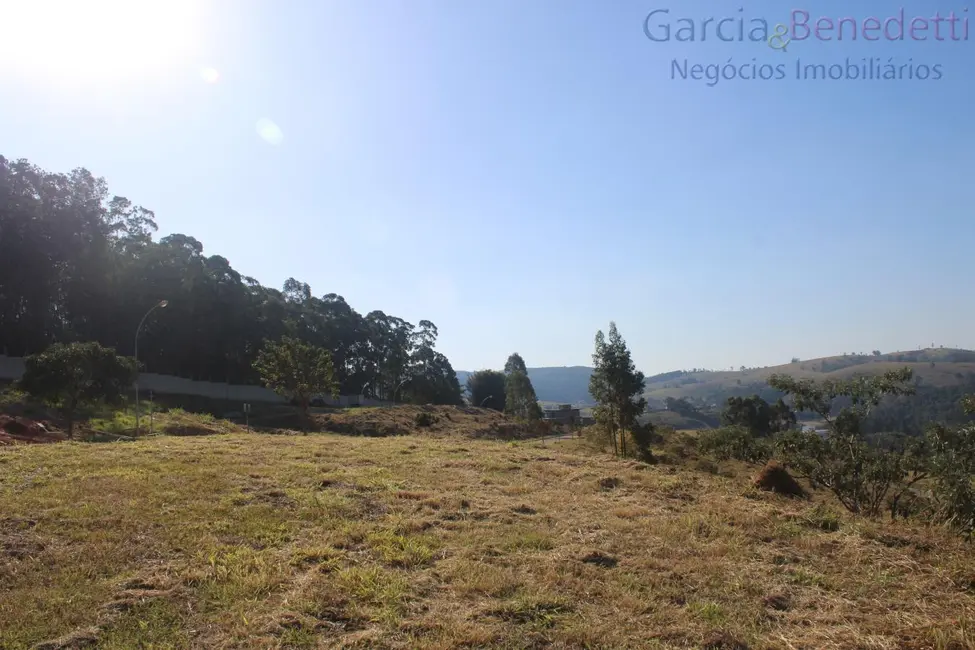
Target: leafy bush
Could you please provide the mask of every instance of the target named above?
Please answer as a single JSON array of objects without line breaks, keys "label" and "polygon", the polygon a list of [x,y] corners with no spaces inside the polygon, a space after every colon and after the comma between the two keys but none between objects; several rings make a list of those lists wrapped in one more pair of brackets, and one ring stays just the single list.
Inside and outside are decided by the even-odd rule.
[{"label": "leafy bush", "polygon": [[414,419],[415,425],[419,427],[429,427],[433,425],[436,421],[435,417],[429,413],[425,412],[421,412],[416,415]]},{"label": "leafy bush", "polygon": [[851,512],[872,515],[878,514],[888,502],[888,495],[901,493],[913,484],[912,474],[917,460],[912,450],[906,446],[898,450],[871,446],[856,436],[844,435],[839,430],[821,438],[817,433],[793,431],[780,436],[777,441],[777,449],[784,463],[800,476],[807,478],[815,485],[821,485],[831,490],[843,506]]},{"label": "leafy bush", "polygon": [[24,392],[19,390],[14,387],[9,386],[0,391],[0,408],[9,408],[14,406],[18,406],[25,403],[29,396]]},{"label": "leafy bush", "polygon": [[698,448],[701,452],[712,456],[719,460],[735,459],[751,464],[765,464],[772,456],[773,446],[767,439],[755,437],[747,428],[740,426],[728,426],[702,432],[699,436]]},{"label": "leafy bush", "polygon": [[626,447],[628,454],[644,462],[650,463],[654,461],[653,453],[651,449],[651,445],[655,440],[655,430],[653,424],[649,422],[643,425],[635,423],[629,431],[629,443]]},{"label": "leafy bush", "polygon": [[590,446],[600,451],[606,451],[612,444],[613,440],[612,435],[608,429],[599,425],[593,425],[584,428],[582,431],[582,437]]},{"label": "leafy bush", "polygon": [[[911,369],[904,368],[873,377],[858,376],[848,380],[799,380],[783,375],[773,375],[769,380],[770,385],[792,397],[796,410],[814,411],[826,423],[827,433],[825,437],[813,432],[792,430],[781,434],[776,441],[777,450],[783,462],[797,474],[829,489],[846,509],[854,513],[876,515],[885,506],[889,493],[906,490],[918,477],[911,477],[919,467],[919,447],[911,445],[892,445],[887,448],[870,445],[862,432],[862,423],[872,409],[888,396],[910,395],[915,391],[909,383],[913,376]],[[837,399],[849,404],[834,415],[834,406]]]},{"label": "leafy bush", "polygon": [[72,437],[75,419],[100,404],[121,404],[137,376],[137,366],[134,359],[118,355],[114,350],[93,342],[85,343],[55,344],[40,353],[27,357],[25,361],[25,371],[19,382],[19,387],[33,397],[62,410],[67,421],[68,438]]},{"label": "leafy bush", "polygon": [[972,536],[975,531],[975,487],[972,480],[975,475],[975,426],[952,428],[936,425],[928,431],[927,438],[930,453],[928,464],[932,479],[931,499],[934,518],[960,531],[967,536]]}]

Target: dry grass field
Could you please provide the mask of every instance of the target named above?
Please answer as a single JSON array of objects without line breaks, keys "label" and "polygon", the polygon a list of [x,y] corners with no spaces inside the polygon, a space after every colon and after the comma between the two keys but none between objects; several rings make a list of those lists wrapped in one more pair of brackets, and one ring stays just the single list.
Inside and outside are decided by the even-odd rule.
[{"label": "dry grass field", "polygon": [[656,648],[767,649],[888,648],[954,650],[975,647],[975,555],[971,546],[939,530],[849,518],[820,494],[800,502],[753,489],[741,468],[625,462],[587,450],[579,441],[503,442],[450,434],[449,427],[432,436],[273,435],[238,431],[206,436],[158,436],[133,442],[18,445],[0,448],[0,648],[393,648]]}]

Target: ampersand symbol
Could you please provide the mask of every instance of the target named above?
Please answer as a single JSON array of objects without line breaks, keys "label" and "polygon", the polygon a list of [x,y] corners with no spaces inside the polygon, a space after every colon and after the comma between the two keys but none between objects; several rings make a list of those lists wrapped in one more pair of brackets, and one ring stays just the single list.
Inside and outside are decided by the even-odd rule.
[{"label": "ampersand symbol", "polygon": [[774,49],[786,52],[788,45],[792,40],[783,38],[788,34],[788,28],[785,24],[776,24],[775,31],[768,39],[768,45],[773,49]]}]

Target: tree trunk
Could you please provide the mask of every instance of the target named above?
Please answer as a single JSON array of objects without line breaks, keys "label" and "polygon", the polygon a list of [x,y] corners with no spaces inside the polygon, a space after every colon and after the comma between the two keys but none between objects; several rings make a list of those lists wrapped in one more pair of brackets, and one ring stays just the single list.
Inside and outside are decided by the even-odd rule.
[{"label": "tree trunk", "polygon": [[67,412],[66,410],[66,415],[68,431],[67,432],[69,440],[73,438],[73,432],[76,408],[78,399],[73,396],[69,398]]},{"label": "tree trunk", "polygon": [[619,429],[620,435],[620,439],[621,457],[626,459],[626,442],[625,438],[626,434],[626,430],[622,422],[620,422]]}]

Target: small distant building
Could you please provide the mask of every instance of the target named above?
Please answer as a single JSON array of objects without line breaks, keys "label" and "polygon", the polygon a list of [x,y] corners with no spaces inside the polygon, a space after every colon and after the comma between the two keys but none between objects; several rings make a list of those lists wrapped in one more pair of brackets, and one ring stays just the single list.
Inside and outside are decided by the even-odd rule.
[{"label": "small distant building", "polygon": [[560,404],[555,408],[543,409],[543,420],[560,424],[564,424],[573,425],[582,424],[584,419],[581,415],[579,408],[573,408],[571,404]]},{"label": "small distant building", "polygon": [[807,432],[811,432],[817,434],[821,438],[826,439],[829,435],[829,430],[825,428],[803,425],[802,429]]}]

